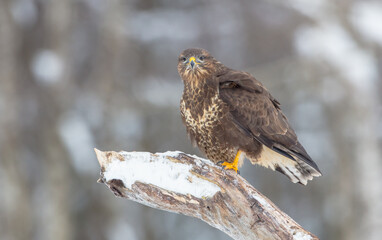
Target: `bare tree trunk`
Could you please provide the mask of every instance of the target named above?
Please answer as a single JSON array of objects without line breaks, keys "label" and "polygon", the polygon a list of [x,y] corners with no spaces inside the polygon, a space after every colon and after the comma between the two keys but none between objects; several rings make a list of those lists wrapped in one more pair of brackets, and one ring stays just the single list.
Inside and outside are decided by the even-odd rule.
[{"label": "bare tree trunk", "polygon": [[279,209],[268,199],[260,193],[239,175],[232,171],[226,171],[204,159],[178,152],[170,152],[153,154],[145,152],[103,152],[95,149],[101,168],[101,177],[98,181],[106,184],[116,196],[129,199],[151,207],[198,218],[206,222],[210,225],[220,230],[237,240],[264,239],[318,239],[317,237],[305,230],[286,214]]}]

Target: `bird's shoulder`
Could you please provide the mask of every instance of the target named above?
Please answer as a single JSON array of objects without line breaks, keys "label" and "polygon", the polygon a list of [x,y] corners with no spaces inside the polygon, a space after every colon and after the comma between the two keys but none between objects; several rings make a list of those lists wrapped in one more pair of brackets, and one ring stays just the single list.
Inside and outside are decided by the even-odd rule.
[{"label": "bird's shoulder", "polygon": [[[270,94],[266,87],[252,75],[249,72],[239,71],[228,68],[216,75],[217,81],[219,84],[219,88],[220,96],[227,101],[227,98],[234,98],[239,101],[244,100],[244,98],[252,100],[251,102],[252,104],[261,102],[265,102],[262,104],[271,103],[271,106],[275,107],[276,109],[280,110],[280,102]],[[232,102],[231,100],[227,102]]]},{"label": "bird's shoulder", "polygon": [[217,74],[216,77],[218,80],[220,88],[231,88],[238,85],[245,88],[248,91],[254,91],[261,92],[265,89],[262,83],[259,81],[249,73],[247,72],[235,70],[227,68]]}]

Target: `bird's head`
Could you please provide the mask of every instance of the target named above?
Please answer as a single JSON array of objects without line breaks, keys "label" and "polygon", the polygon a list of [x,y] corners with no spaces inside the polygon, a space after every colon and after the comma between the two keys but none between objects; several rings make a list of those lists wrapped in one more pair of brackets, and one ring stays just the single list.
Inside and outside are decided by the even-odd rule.
[{"label": "bird's head", "polygon": [[178,70],[179,74],[184,81],[197,81],[206,78],[211,75],[215,73],[216,69],[215,65],[217,62],[210,54],[209,52],[203,49],[197,48],[191,48],[183,51],[180,55],[178,59]]}]

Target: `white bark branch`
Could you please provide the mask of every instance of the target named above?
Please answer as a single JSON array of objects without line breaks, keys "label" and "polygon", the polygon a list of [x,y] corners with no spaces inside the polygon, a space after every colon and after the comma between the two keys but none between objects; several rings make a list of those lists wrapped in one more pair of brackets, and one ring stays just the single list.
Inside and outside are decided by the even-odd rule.
[{"label": "white bark branch", "polygon": [[103,152],[95,149],[97,157],[101,167],[101,177],[98,182],[106,184],[116,196],[129,199],[151,207],[198,218],[227,234],[235,240],[274,239],[318,239],[317,237],[305,230],[286,214],[280,210],[268,199],[260,193],[239,175],[232,171],[226,171],[207,160],[179,152],[169,152],[156,154],[137,152]]}]

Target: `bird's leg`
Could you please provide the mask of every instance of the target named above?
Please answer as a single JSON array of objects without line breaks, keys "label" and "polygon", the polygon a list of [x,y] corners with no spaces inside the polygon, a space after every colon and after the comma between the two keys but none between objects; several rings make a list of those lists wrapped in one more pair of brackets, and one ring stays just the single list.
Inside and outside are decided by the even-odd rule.
[{"label": "bird's leg", "polygon": [[238,165],[240,157],[240,156],[242,152],[243,151],[239,150],[238,151],[234,160],[232,163],[227,162],[223,162],[222,165],[226,170],[228,169],[232,169],[236,172],[238,172]]}]

